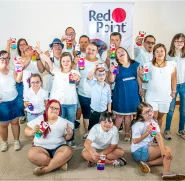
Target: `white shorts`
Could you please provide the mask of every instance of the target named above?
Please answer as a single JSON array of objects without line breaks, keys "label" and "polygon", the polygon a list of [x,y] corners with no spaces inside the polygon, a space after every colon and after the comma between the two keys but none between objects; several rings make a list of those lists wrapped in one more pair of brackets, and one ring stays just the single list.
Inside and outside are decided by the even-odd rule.
[{"label": "white shorts", "polygon": [[153,111],[157,111],[161,113],[168,113],[169,112],[170,104],[171,103],[157,102],[146,102],[148,103],[153,107]]}]

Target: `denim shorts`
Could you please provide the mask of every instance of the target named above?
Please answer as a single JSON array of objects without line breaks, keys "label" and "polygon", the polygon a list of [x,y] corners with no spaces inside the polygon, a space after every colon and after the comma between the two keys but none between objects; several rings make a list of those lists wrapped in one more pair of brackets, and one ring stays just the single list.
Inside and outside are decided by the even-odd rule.
[{"label": "denim shorts", "polygon": [[141,161],[146,162],[148,160],[149,156],[149,150],[148,152],[149,148],[148,146],[143,146],[145,147],[142,147],[136,150],[136,151],[131,153],[133,158],[134,158],[135,161]]},{"label": "denim shorts", "polygon": [[1,102],[0,105],[0,122],[8,122],[14,120],[14,119],[19,117],[24,116],[24,109],[21,108],[21,106],[19,106],[20,101],[19,103],[19,101],[20,99],[18,95],[14,100],[5,102]]},{"label": "denim shorts", "polygon": [[42,112],[37,114],[33,114],[29,112],[27,112],[27,121],[29,122],[35,119],[41,115],[44,113]]},{"label": "denim shorts", "polygon": [[79,95],[78,94],[80,104],[81,106],[83,117],[85,119],[89,119],[91,108],[90,109],[91,98],[86,97]]},{"label": "denim shorts", "polygon": [[62,144],[60,145],[54,149],[48,149],[44,148],[49,154],[51,159],[52,158],[53,158],[55,153],[57,150],[58,149],[63,146],[67,146],[67,144]]}]

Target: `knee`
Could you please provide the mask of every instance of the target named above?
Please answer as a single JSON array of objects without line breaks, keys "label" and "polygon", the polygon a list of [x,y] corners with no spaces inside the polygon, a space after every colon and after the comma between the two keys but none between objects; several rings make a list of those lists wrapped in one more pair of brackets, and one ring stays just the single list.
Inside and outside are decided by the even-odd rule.
[{"label": "knee", "polygon": [[[67,147],[66,145],[64,154],[69,157],[72,157],[73,153],[72,154],[72,150],[68,145]],[[62,152],[62,154],[63,154],[63,153]]]},{"label": "knee", "polygon": [[123,149],[117,149],[117,153],[119,157],[122,157],[124,154],[125,153]]},{"label": "knee", "polygon": [[19,125],[19,119],[17,118],[9,123],[12,125]]},{"label": "knee", "polygon": [[30,150],[28,153],[28,160],[33,163],[34,163],[35,159],[35,153],[34,152]]}]

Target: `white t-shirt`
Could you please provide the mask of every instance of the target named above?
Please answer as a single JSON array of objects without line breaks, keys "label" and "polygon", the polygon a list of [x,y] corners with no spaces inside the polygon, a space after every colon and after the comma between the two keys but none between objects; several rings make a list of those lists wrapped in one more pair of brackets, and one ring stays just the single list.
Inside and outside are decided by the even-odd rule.
[{"label": "white t-shirt", "polygon": [[[42,134],[40,138],[34,137],[34,145],[36,146],[40,146],[47,149],[54,149],[60,145],[66,143],[66,141],[63,136],[64,135],[66,130],[67,124],[73,129],[73,127],[70,121],[67,120],[60,117],[58,117],[58,119],[55,123],[51,124],[49,122],[49,125],[51,130],[45,139]],[[41,121],[43,121],[44,120],[43,115],[42,115],[27,123],[28,127],[32,128],[32,130],[35,125],[40,125]]]},{"label": "white t-shirt", "polygon": [[171,95],[171,75],[175,70],[175,62],[171,61],[167,61],[166,66],[161,68],[159,67],[155,67],[151,62],[149,65],[149,69],[150,79],[148,83],[147,84],[146,101],[149,102],[157,101],[158,102],[164,102],[168,103],[171,102],[172,98],[170,95]]},{"label": "white t-shirt", "polygon": [[185,58],[181,58],[181,54],[178,55],[180,56],[170,57],[168,54],[166,59],[169,61],[173,61],[177,63],[177,67],[176,65],[177,71],[177,84],[181,84],[185,83]]},{"label": "white t-shirt", "polygon": [[[52,88],[51,92],[50,99],[54,99],[58,100],[61,104],[77,104],[77,99],[76,84],[70,84],[69,81],[69,76],[70,72],[66,73],[62,72],[60,69],[55,66],[54,65],[54,70],[52,72],[54,75],[54,79]],[[75,70],[71,70],[72,73],[76,73],[76,74],[80,75],[79,72]]]},{"label": "white t-shirt", "polygon": [[36,95],[32,88],[29,88],[27,92],[23,94],[25,95],[23,95],[24,97],[24,101],[26,101],[30,103],[32,103],[33,107],[34,107],[34,111],[30,111],[28,107],[25,110],[28,112],[37,114],[35,113],[42,113],[45,109],[45,105],[44,101],[47,100],[48,100],[48,92],[45,90],[41,88],[40,89],[37,93]]},{"label": "white t-shirt", "polygon": [[118,130],[113,124],[113,127],[107,132],[106,132],[102,129],[101,124],[97,124],[95,125],[94,125],[90,131],[88,136],[87,139],[90,139],[92,142],[91,146],[94,148],[99,149],[105,149],[112,144],[113,145],[117,145],[119,141],[119,137]]},{"label": "white t-shirt", "polygon": [[[91,62],[87,60],[85,60],[85,66],[84,70],[78,70],[80,71],[81,77],[78,87],[78,94],[85,97],[91,98],[91,88],[89,84],[87,82],[87,78],[89,73],[92,69],[95,63],[100,62],[101,62],[99,58],[97,61],[93,62]],[[78,64],[77,66],[77,71],[78,69]]]},{"label": "white t-shirt", "polygon": [[[50,93],[52,88],[54,78],[55,77],[47,72],[47,74],[43,76],[44,88],[44,89],[48,90],[49,94]],[[54,56],[54,66],[55,66],[59,68],[60,68],[60,60],[57,60]]]},{"label": "white t-shirt", "polygon": [[[140,62],[140,66],[151,64],[149,63],[152,62],[153,56],[153,52],[147,52],[145,48],[141,46],[139,46],[136,44],[135,43],[134,50],[135,59],[139,64]],[[147,84],[146,86],[147,83],[142,83],[142,88],[145,89],[147,88]]]},{"label": "white t-shirt", "polygon": [[[146,132],[146,128],[149,126],[150,122],[146,122],[146,121],[144,122],[136,122],[132,127],[132,139],[136,138],[140,138],[142,135],[143,134]],[[154,137],[149,134],[149,135],[140,142],[135,144],[132,141],[131,148],[131,152],[135,152],[138,149],[144,146],[150,146],[153,141]],[[155,125],[156,129],[155,132],[158,133],[160,132],[160,129],[158,123],[154,120],[152,119],[151,121],[154,127]]]},{"label": "white t-shirt", "polygon": [[34,73],[41,75],[37,66],[37,61],[33,61],[31,60],[29,64],[26,68],[26,69],[23,70],[23,77],[22,79],[24,88],[23,91],[25,94],[27,90],[28,92],[29,87],[30,79],[31,74],[36,74]]},{"label": "white t-shirt", "polygon": [[5,102],[14,100],[17,97],[18,93],[16,89],[16,83],[14,77],[14,72],[11,70],[10,69],[7,75],[6,75],[0,72],[0,98],[3,100],[0,100],[1,102]]}]

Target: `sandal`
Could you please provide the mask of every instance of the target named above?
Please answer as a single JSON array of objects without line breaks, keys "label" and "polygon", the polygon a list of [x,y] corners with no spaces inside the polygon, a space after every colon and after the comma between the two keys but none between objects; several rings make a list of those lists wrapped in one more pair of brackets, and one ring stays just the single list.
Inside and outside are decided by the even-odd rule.
[{"label": "sandal", "polygon": [[125,133],[125,135],[129,135],[129,137],[125,137],[124,140],[126,142],[130,142],[131,141],[130,134],[129,133]]},{"label": "sandal", "polygon": [[161,174],[162,179],[165,180],[184,180],[185,178],[185,174],[178,174],[172,173],[168,173],[166,174]]}]

